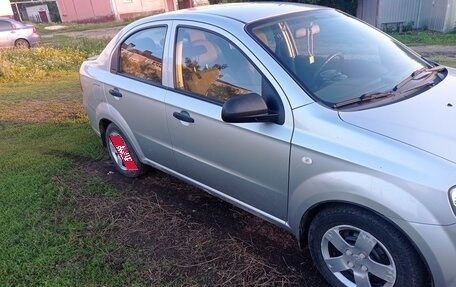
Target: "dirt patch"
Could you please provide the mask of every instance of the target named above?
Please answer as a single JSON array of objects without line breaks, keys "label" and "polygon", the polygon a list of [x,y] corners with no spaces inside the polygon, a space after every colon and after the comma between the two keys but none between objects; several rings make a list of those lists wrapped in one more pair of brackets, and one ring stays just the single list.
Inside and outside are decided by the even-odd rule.
[{"label": "dirt patch", "polygon": [[410,46],[412,49],[421,55],[425,57],[443,56],[445,57],[452,58],[456,58],[456,46],[446,45],[420,45],[418,46]]},{"label": "dirt patch", "polygon": [[[177,286],[327,286],[314,267],[308,251],[299,252],[295,238],[279,228],[159,171],[153,169],[146,175],[138,179],[126,178],[117,173],[109,160],[106,158],[100,161],[78,161],[74,172],[86,180],[79,182],[69,182],[63,179],[58,179],[61,183],[69,185],[74,197],[75,215],[84,221],[87,227],[85,231],[100,233],[96,226],[103,226],[101,234],[104,240],[114,240],[129,249],[141,264],[140,271],[143,281],[154,286],[162,285]],[[88,192],[87,184],[91,178],[100,179],[121,192],[117,195],[105,196]],[[121,255],[112,254],[108,261],[113,267],[120,266],[124,260]]]},{"label": "dirt patch", "polygon": [[87,116],[84,112],[82,105],[79,101],[73,100],[73,103],[69,104],[63,101],[55,101],[51,102],[48,100],[30,100],[21,102],[15,103],[13,108],[7,105],[0,105],[0,121],[11,122],[59,122],[65,120],[79,121],[82,122],[87,120]]},{"label": "dirt patch", "polygon": [[51,37],[54,35],[59,35],[68,36],[76,38],[81,38],[102,39],[111,39],[124,27],[122,26],[118,27],[116,27],[100,29],[96,29],[83,31],[67,32],[56,32],[52,34],[48,35],[44,35],[43,37]]}]

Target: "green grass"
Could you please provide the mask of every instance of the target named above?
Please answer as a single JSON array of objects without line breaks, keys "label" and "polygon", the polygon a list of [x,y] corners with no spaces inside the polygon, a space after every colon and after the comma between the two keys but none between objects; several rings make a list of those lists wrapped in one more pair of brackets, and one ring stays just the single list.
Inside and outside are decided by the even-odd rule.
[{"label": "green grass", "polygon": [[65,75],[70,71],[78,71],[81,64],[88,57],[99,54],[106,44],[108,40],[102,39],[81,39],[76,41],[72,38],[60,36],[46,44],[35,48],[18,50],[19,49],[8,49],[0,50],[0,83],[10,83],[30,80],[37,81],[43,80],[60,76],[61,74]]},{"label": "green grass", "polygon": [[456,58],[451,58],[443,56],[436,56],[432,57],[434,61],[435,61],[440,64],[443,65],[451,67],[456,68]]},{"label": "green grass", "polygon": [[[0,203],[2,207],[0,211],[0,245],[3,249],[0,253],[0,282],[5,286],[26,286],[37,285],[64,286],[95,279],[101,274],[94,274],[104,258],[114,246],[104,246],[91,238],[81,242],[76,241],[78,230],[84,225],[69,218],[59,220],[57,216],[64,203],[58,201],[67,191],[61,188],[53,181],[53,177],[60,175],[71,167],[71,160],[58,155],[63,147],[72,154],[89,158],[97,155],[84,152],[90,150],[86,145],[91,145],[90,132],[84,124],[72,125],[34,124],[30,125],[7,126],[0,133],[0,154],[3,163],[0,169]],[[110,278],[97,279],[99,283],[114,283],[118,279]]]},{"label": "green grass", "polygon": [[72,41],[66,37],[59,37],[46,46],[28,50],[0,50],[0,159],[0,226],[0,286],[142,286],[138,269],[141,263],[127,248],[105,238],[104,233],[110,230],[105,222],[97,222],[78,214],[77,206],[81,196],[110,197],[117,195],[119,191],[90,172],[82,172],[77,168],[80,164],[100,159],[104,154],[99,140],[90,127],[82,105],[82,98],[78,75],[79,66],[86,57],[100,52],[107,40],[86,40]]},{"label": "green grass", "polygon": [[[116,194],[116,190],[93,175],[74,172],[75,162],[97,160],[103,155],[100,142],[82,116],[75,120],[71,113],[82,114],[80,86],[77,80],[77,72],[69,72],[57,78],[39,82],[8,83],[0,86],[0,108],[7,112],[0,114],[0,157],[2,161],[0,168],[0,233],[0,286],[137,286],[141,284],[137,271],[140,261],[130,256],[127,248],[106,240],[102,235],[106,225],[89,226],[77,216],[74,207],[78,199],[72,194],[77,189],[100,196],[111,196]],[[45,102],[52,107],[57,103],[67,104],[71,108],[63,111],[68,115],[44,117],[37,111],[31,112],[24,116],[20,116],[24,102],[29,109],[37,99]],[[114,266],[111,261],[114,254],[123,260]]]},{"label": "green grass", "polygon": [[[87,223],[75,214],[74,206],[77,200],[72,191],[81,190],[101,196],[110,196],[116,193],[114,188],[90,174],[74,173],[75,160],[89,161],[100,157],[102,153],[100,142],[89,126],[81,104],[82,100],[77,70],[86,56],[101,51],[101,41],[84,40],[69,42],[62,41],[58,45],[28,50],[8,50],[0,51],[1,62],[0,109],[0,178],[0,263],[0,286],[74,286],[78,285],[95,286],[121,286],[139,284],[135,271],[139,261],[129,256],[127,250],[114,242],[107,241],[99,236],[106,227],[101,224],[90,227],[92,231],[87,233]],[[112,254],[121,252],[122,262],[113,267],[110,263]]]},{"label": "green grass", "polygon": [[51,37],[46,37],[42,38],[40,44],[44,46],[49,46],[57,48],[63,49],[67,48],[83,52],[86,56],[90,56],[95,55],[102,51],[103,48],[107,45],[108,41],[107,39],[95,39],[79,38],[76,42],[74,37],[63,35],[54,35]]},{"label": "green grass", "polygon": [[430,31],[409,31],[411,32],[399,33],[391,33],[390,35],[405,44],[413,44],[434,45],[456,45],[456,32],[446,33],[442,33]]}]

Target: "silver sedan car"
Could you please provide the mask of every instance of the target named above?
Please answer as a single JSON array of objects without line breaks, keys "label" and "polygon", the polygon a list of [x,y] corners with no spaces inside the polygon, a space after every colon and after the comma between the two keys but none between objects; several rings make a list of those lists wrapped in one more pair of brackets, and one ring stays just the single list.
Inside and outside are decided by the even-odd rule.
[{"label": "silver sedan car", "polygon": [[372,27],[335,10],[322,7],[280,3],[218,5],[164,14],[141,19],[127,26],[111,41],[100,55],[84,62],[80,70],[84,104],[92,127],[105,145],[119,173],[131,177],[141,176],[150,166],[167,172],[281,227],[294,234],[301,247],[308,246],[316,267],[332,286],[456,286],[456,70],[427,61],[400,43]]},{"label": "silver sedan car", "polygon": [[40,37],[34,25],[24,24],[20,22],[10,19],[4,18],[0,18],[0,48],[8,47],[25,48],[29,48],[39,43]]}]

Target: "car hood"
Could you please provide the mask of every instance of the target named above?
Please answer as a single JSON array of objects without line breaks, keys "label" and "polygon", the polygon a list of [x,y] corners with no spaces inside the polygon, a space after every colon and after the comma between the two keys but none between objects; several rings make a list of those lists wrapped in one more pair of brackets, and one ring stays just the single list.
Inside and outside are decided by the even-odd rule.
[{"label": "car hood", "polygon": [[339,115],[342,120],[351,124],[394,139],[428,152],[452,162],[456,164],[456,70],[448,68],[448,74],[446,78],[434,87],[416,96],[406,100],[385,106],[359,111],[346,112],[340,111]]}]

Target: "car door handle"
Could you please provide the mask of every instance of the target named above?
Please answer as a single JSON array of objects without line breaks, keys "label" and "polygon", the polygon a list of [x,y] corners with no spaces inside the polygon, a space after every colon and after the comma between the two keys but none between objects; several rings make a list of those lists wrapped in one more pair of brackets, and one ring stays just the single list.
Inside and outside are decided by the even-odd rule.
[{"label": "car door handle", "polygon": [[173,115],[176,118],[182,121],[190,123],[194,123],[194,119],[191,117],[187,111],[181,111],[180,113],[178,112],[174,112]]},{"label": "car door handle", "polygon": [[112,88],[114,89],[110,89],[109,92],[112,96],[116,97],[120,97],[118,98],[122,97],[122,93],[120,92],[118,88]]}]

